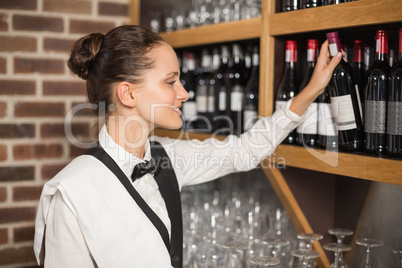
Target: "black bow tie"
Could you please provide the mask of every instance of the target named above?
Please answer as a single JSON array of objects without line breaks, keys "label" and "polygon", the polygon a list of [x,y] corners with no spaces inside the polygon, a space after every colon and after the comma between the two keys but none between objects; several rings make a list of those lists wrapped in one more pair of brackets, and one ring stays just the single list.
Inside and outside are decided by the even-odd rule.
[{"label": "black bow tie", "polygon": [[133,172],[131,176],[132,181],[135,181],[136,179],[140,178],[146,174],[149,173],[156,175],[159,173],[160,169],[160,163],[161,157],[159,156],[154,156],[156,157],[152,158],[148,161],[142,162],[143,163],[138,163],[134,168]]}]

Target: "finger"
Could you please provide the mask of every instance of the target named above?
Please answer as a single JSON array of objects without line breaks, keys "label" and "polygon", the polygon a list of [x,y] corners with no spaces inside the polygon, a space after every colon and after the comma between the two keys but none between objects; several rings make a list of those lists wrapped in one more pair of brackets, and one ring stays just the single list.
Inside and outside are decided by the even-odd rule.
[{"label": "finger", "polygon": [[338,53],[332,58],[327,67],[333,71],[335,68],[340,62],[342,58],[342,53],[338,52],[340,53]]}]

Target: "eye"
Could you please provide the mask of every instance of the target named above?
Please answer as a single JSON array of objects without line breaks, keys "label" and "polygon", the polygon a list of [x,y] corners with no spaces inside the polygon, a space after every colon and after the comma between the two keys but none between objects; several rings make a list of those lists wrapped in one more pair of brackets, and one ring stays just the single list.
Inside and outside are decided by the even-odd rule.
[{"label": "eye", "polygon": [[168,84],[173,86],[176,82],[176,80],[175,80],[171,82],[167,82]]}]

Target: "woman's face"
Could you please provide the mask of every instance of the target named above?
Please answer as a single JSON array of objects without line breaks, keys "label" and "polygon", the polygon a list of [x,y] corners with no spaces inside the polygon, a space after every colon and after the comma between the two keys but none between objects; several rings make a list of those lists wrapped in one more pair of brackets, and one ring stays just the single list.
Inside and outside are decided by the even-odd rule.
[{"label": "woman's face", "polygon": [[139,116],[148,123],[151,129],[158,127],[170,129],[179,129],[182,125],[182,121],[180,117],[181,113],[180,109],[183,102],[187,100],[189,96],[187,92],[181,84],[179,79],[180,73],[177,57],[173,49],[168,44],[164,44],[153,49],[150,54],[154,61],[154,67],[147,71],[144,76],[144,80],[143,84],[137,93],[136,109]]}]

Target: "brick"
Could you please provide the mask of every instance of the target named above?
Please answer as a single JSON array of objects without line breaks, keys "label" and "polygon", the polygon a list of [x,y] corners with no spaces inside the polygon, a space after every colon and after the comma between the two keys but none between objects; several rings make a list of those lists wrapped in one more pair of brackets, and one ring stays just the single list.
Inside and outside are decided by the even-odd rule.
[{"label": "brick", "polygon": [[0,80],[0,95],[34,95],[36,91],[36,86],[35,81],[14,80]]},{"label": "brick", "polygon": [[33,241],[34,234],[35,230],[34,226],[29,226],[31,227],[27,227],[15,228],[14,231],[14,242],[22,242]]},{"label": "brick", "polygon": [[87,151],[87,148],[82,148],[72,145],[70,145],[70,155],[69,153],[70,158],[74,158],[79,156],[83,154]]},{"label": "brick", "polygon": [[0,102],[0,118],[3,117],[5,117],[7,114],[7,103],[5,102]]},{"label": "brick", "polygon": [[76,40],[63,39],[59,38],[45,38],[44,41],[44,50],[47,51],[53,51],[58,52],[67,53],[71,52],[71,49],[73,45]]},{"label": "brick", "polygon": [[123,16],[127,17],[129,14],[128,10],[128,6],[127,4],[123,4],[107,2],[100,2],[98,6],[98,9],[99,15],[114,16]]},{"label": "brick", "polygon": [[35,126],[32,124],[0,124],[0,138],[9,138],[7,139],[14,138],[31,138],[35,137]]},{"label": "brick", "polygon": [[36,72],[47,74],[64,74],[65,64],[64,60],[52,59],[48,59],[18,58],[14,58],[14,72],[17,73],[38,73]]},{"label": "brick", "polygon": [[25,15],[14,15],[12,18],[13,28],[14,30],[29,31],[38,31],[59,32],[64,32],[63,20],[62,18],[48,17],[33,16]]},{"label": "brick", "polygon": [[37,42],[36,38],[28,37],[5,36],[4,36],[0,36],[0,51],[3,52],[7,51],[10,52],[21,51],[26,52],[26,51],[30,52],[38,50],[37,49]]},{"label": "brick", "polygon": [[[40,132],[41,138],[65,138],[66,136],[65,128],[65,124],[62,124],[46,123],[41,125]],[[71,131],[74,136],[89,137],[90,135],[90,127],[88,123],[72,123],[71,126],[67,125],[67,128],[71,130]]]},{"label": "brick", "polygon": [[15,202],[22,201],[34,201],[39,200],[42,190],[43,187],[41,186],[23,186],[19,187],[14,187],[13,190],[13,201],[17,201]]},{"label": "brick", "polygon": [[60,102],[55,103],[49,102],[20,102],[15,104],[15,116],[18,117],[57,117],[64,116],[65,114],[65,110],[64,103]]},{"label": "brick", "polygon": [[46,81],[44,82],[43,83],[43,94],[46,95],[64,95],[75,96],[73,95],[85,96],[86,94],[86,83],[83,81],[74,82],[68,81]]},{"label": "brick", "polygon": [[35,0],[1,0],[0,4],[0,8],[3,9],[9,9],[28,10],[35,10],[37,6],[37,1]]},{"label": "brick", "polygon": [[0,245],[5,244],[8,242],[8,229],[4,228],[1,228],[0,231]]},{"label": "brick", "polygon": [[7,31],[8,29],[8,24],[7,19],[8,21],[8,15],[6,14],[0,14],[0,31]]},{"label": "brick", "polygon": [[86,20],[81,20],[71,19],[70,22],[70,33],[74,33],[87,34],[95,32],[98,32],[105,33],[112,29],[116,26],[115,23],[109,22],[90,21]]},{"label": "brick", "polygon": [[4,161],[7,160],[7,146],[5,145],[0,145],[0,161]]},{"label": "brick", "polygon": [[34,252],[31,244],[31,246],[16,247],[10,248],[6,248],[1,250],[0,266],[13,267],[17,263],[35,263],[36,261],[34,254]]},{"label": "brick", "polygon": [[30,181],[34,180],[34,176],[35,168],[32,166],[16,166],[12,167],[0,167],[0,183],[3,182],[28,181]]},{"label": "brick", "polygon": [[26,145],[15,145],[13,148],[13,155],[15,160],[38,159],[53,158],[57,158],[62,156],[63,154],[63,147],[59,144],[52,144],[48,145],[42,144],[37,144],[33,145],[29,144],[24,144]]},{"label": "brick", "polygon": [[92,12],[92,5],[91,1],[73,0],[44,0],[43,3],[43,7],[44,11],[59,12],[65,13],[84,14],[91,14]]},{"label": "brick", "polygon": [[72,104],[71,109],[77,109],[77,110],[74,114],[74,116],[95,116],[97,115],[96,110],[92,109],[89,103],[81,103],[75,102],[73,103]]},{"label": "brick", "polygon": [[15,207],[13,208],[0,208],[0,215],[2,215],[2,217],[0,217],[0,224],[7,223],[17,222],[32,221],[35,219],[36,209],[33,207]]},{"label": "brick", "polygon": [[67,164],[62,164],[58,165],[46,165],[42,166],[41,172],[43,181],[44,180],[48,180],[52,178],[63,169],[66,165]]},{"label": "brick", "polygon": [[7,199],[7,189],[4,187],[0,187],[0,202],[5,202]]},{"label": "brick", "polygon": [[7,60],[5,58],[1,58],[0,56],[0,73],[6,73],[7,71]]}]

